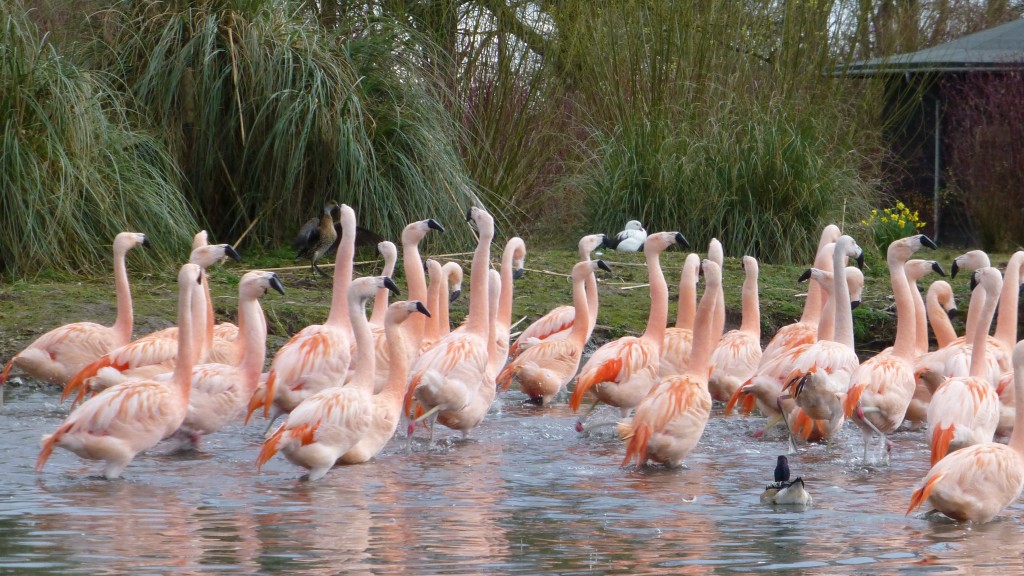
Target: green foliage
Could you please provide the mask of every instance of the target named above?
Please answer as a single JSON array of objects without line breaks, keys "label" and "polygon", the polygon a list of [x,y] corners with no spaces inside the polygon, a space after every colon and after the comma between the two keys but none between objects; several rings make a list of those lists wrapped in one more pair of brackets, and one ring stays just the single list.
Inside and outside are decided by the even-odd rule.
[{"label": "green foliage", "polygon": [[[245,235],[259,244],[274,245],[284,240],[329,197],[353,205],[361,225],[389,238],[397,238],[406,223],[429,216],[448,224],[459,219],[467,205],[477,201],[457,150],[457,127],[439,101],[437,84],[426,74],[407,30],[385,19],[363,20],[359,29],[340,27],[329,31],[314,24],[297,4],[266,0],[223,0],[215,2],[118,2],[103,17],[103,29],[114,31],[103,47],[94,51],[96,63],[110,63],[110,70],[123,79],[139,108],[161,129],[188,182],[190,195],[219,237],[235,239]],[[466,234],[446,235],[450,243]]]},{"label": "green foliage", "polygon": [[[866,115],[846,83],[820,74],[831,61],[824,22],[817,12],[760,15],[740,4],[708,10],[700,6],[681,7],[662,3],[623,2],[591,15],[581,10],[571,29],[577,34],[565,43],[580,48],[571,53],[582,77],[594,79],[579,88],[587,100],[592,156],[575,183],[588,199],[590,227],[613,232],[635,217],[650,230],[681,230],[696,246],[718,236],[729,254],[751,253],[768,262],[809,262],[822,227],[828,222],[859,221],[874,195],[874,163],[871,158],[877,134],[848,118]],[[751,39],[741,47],[730,43],[732,39]],[[782,18],[782,33],[774,27]]]},{"label": "green foliage", "polygon": [[85,270],[110,272],[110,243],[116,234],[127,229],[149,234],[162,262],[178,261],[198,227],[178,188],[179,179],[170,159],[158,141],[132,127],[132,116],[105,76],[77,67],[55,50],[24,17],[20,5],[0,1],[0,191],[0,266],[6,275],[26,275],[47,268],[63,271]]}]

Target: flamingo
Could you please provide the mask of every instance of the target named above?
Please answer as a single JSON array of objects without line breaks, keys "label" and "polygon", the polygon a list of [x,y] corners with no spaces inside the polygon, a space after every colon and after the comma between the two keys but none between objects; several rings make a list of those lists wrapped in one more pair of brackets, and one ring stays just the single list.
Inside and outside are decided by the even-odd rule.
[{"label": "flamingo", "polygon": [[574,322],[568,338],[547,339],[530,347],[507,364],[496,379],[498,385],[507,390],[514,378],[518,381],[523,392],[530,397],[532,403],[539,406],[547,405],[577,373],[585,344],[589,338],[589,304],[587,300],[586,285],[598,268],[611,272],[604,260],[577,262],[572,271],[574,311]]},{"label": "flamingo", "polygon": [[916,323],[913,291],[907,276],[905,266],[911,255],[923,247],[937,249],[935,243],[925,235],[916,235],[891,242],[887,250],[887,262],[896,306],[897,328],[892,352],[888,354],[879,354],[865,361],[850,376],[844,408],[845,414],[861,427],[864,441],[864,461],[868,463],[868,454],[872,433],[879,435],[884,461],[888,460],[889,452],[885,435],[893,432],[901,425],[916,388],[913,366],[916,342]]},{"label": "flamingo", "polygon": [[632,422],[619,422],[617,429],[620,436],[627,444],[626,453],[621,465],[626,466],[633,460],[639,468],[650,460],[672,468],[680,466],[701,437],[710,415],[712,399],[708,389],[708,379],[710,356],[719,339],[713,334],[715,309],[719,303],[718,287],[721,283],[721,270],[717,263],[707,259],[700,264],[705,280],[705,291],[697,311],[693,346],[686,373],[662,378],[638,404]]},{"label": "flamingo", "polygon": [[975,333],[971,335],[972,341],[970,376],[947,378],[933,393],[927,412],[927,419],[931,433],[931,465],[935,464],[949,452],[965,446],[991,441],[998,425],[1000,416],[1000,402],[993,383],[986,379],[987,365],[985,359],[987,352],[985,341],[992,322],[1003,280],[998,270],[987,266],[974,272],[974,278],[979,282],[975,289],[984,292],[978,321],[974,323]]},{"label": "flamingo", "polygon": [[91,322],[76,322],[55,328],[44,334],[8,361],[0,378],[0,406],[2,406],[2,388],[13,368],[37,378],[58,384],[64,384],[89,363],[112,350],[130,342],[133,326],[133,308],[125,261],[127,252],[138,245],[149,247],[151,243],[143,233],[123,232],[116,236],[113,244],[114,262],[114,278],[117,307],[115,323],[109,327]]},{"label": "flamingo", "polygon": [[665,335],[659,362],[659,376],[663,377],[672,375],[681,374],[685,372],[691,349],[696,308],[697,279],[701,261],[699,254],[689,253],[686,258],[682,267],[678,288],[679,292],[676,322],[674,327],[666,328]]},{"label": "flamingo", "polygon": [[[520,347],[528,342],[532,343],[552,338],[558,339],[567,338],[573,326],[575,311],[575,306],[560,306],[555,308],[524,329],[510,348],[509,352],[514,359],[521,353]],[[587,278],[586,291],[590,323],[588,327],[587,338],[591,335],[596,324],[598,306],[599,302],[596,276]],[[606,238],[603,234],[593,234],[582,237],[578,244],[580,262],[590,261],[592,252],[604,245]]]},{"label": "flamingo", "polygon": [[640,251],[644,247],[647,236],[647,233],[640,222],[636,220],[630,220],[626,224],[623,230],[617,233],[613,239],[607,242],[608,247],[619,251],[632,252]]},{"label": "flamingo", "polygon": [[[927,293],[926,314],[939,348],[946,346],[957,338],[949,316],[957,311],[953,291],[948,282],[940,280],[934,282],[930,285]],[[916,378],[914,395],[907,409],[904,420],[909,423],[911,430],[917,430],[926,423],[928,405],[931,398],[931,392],[922,380]]]},{"label": "flamingo", "polygon": [[[800,409],[795,417],[787,417],[786,421],[790,430],[791,450],[793,435],[807,433],[806,418],[814,420],[828,420],[830,425],[825,436],[830,438],[841,424],[841,410],[832,400],[830,395],[839,395],[846,391],[851,374],[860,363],[855,352],[851,304],[844,260],[848,257],[861,255],[861,251],[851,236],[843,235],[836,241],[833,252],[833,283],[831,303],[834,308],[834,339],[819,339],[808,346],[796,357],[787,385],[791,387],[799,382],[793,391],[793,396]],[[817,372],[822,378],[801,379],[810,372]]]},{"label": "flamingo", "polygon": [[194,360],[195,333],[192,329],[192,293],[197,290],[202,278],[200,267],[190,263],[182,266],[178,275],[179,292],[178,303],[178,349],[180,354],[171,383],[147,380],[116,385],[87,400],[71,413],[53,434],[43,436],[35,471],[41,472],[55,447],[62,447],[85,459],[105,461],[104,476],[109,479],[117,478],[138,453],[154,446],[177,430],[185,418],[190,395],[190,377]]},{"label": "flamingo", "polygon": [[503,368],[509,356],[511,323],[513,296],[513,281],[520,278],[524,275],[524,262],[526,254],[525,242],[520,237],[513,237],[508,240],[503,252],[500,273],[500,293],[496,311],[494,342],[494,350],[489,354],[488,369],[490,373],[495,374]]},{"label": "flamingo", "polygon": [[[405,276],[409,300],[423,302],[427,301],[427,286],[423,263],[419,251],[419,244],[432,229],[442,233],[445,229],[432,218],[409,223],[403,230],[401,238],[403,259],[403,268]],[[425,317],[416,315],[402,324],[409,345],[413,351],[420,350],[426,324]]]},{"label": "flamingo", "polygon": [[342,240],[339,244],[334,273],[332,299],[328,318],[323,324],[307,326],[291,337],[277,352],[271,364],[265,385],[258,389],[250,400],[246,422],[261,404],[266,417],[274,408],[270,424],[281,414],[290,412],[304,399],[326,388],[342,386],[350,365],[352,332],[346,301],[349,288],[352,283],[352,275],[356,228],[356,215],[350,206],[342,204],[341,210]]},{"label": "flamingo", "polygon": [[[762,353],[760,342],[760,317],[758,291],[758,262],[753,256],[744,256],[742,263],[746,275],[742,290],[742,322],[739,329],[729,331],[722,336],[710,359],[711,371],[708,381],[708,388],[713,399],[726,403],[739,387],[753,375],[759,364]],[[724,302],[719,302],[716,309],[720,306],[724,306]]]},{"label": "flamingo", "polygon": [[259,383],[265,360],[267,328],[265,317],[258,299],[271,288],[284,295],[284,288],[277,273],[256,270],[245,273],[239,284],[238,317],[241,343],[243,352],[241,362],[237,365],[218,363],[206,363],[194,366],[191,375],[191,392],[187,414],[178,433],[194,447],[198,446],[200,437],[217,431],[227,424],[244,417],[247,404]]},{"label": "flamingo", "polygon": [[338,460],[343,464],[355,464],[365,462],[378,455],[394,435],[401,417],[402,407],[407,381],[410,352],[407,348],[400,326],[409,316],[418,313],[430,318],[431,314],[420,301],[400,301],[391,304],[385,317],[386,340],[392,360],[388,374],[388,382],[385,388],[374,395],[369,428],[357,443]]},{"label": "flamingo", "polygon": [[469,309],[464,327],[451,333],[417,358],[411,367],[406,402],[407,415],[414,399],[421,413],[415,420],[421,420],[437,413],[437,421],[450,428],[461,431],[464,437],[483,420],[495,396],[494,373],[488,374],[487,365],[493,339],[488,287],[490,248],[494,233],[493,217],[482,209],[473,206],[467,213],[467,220],[475,222],[478,232],[478,245],[474,252],[470,274],[471,287]]},{"label": "flamingo", "polygon": [[[666,326],[668,303],[668,293],[666,281],[660,265],[660,253],[675,244],[687,247],[687,242],[680,232],[661,232],[648,235],[644,249],[650,281],[650,295],[651,305],[646,329],[641,337],[628,336],[609,342],[597,349],[580,371],[576,386],[570,398],[570,407],[575,412],[579,410],[580,403],[587,392],[593,390],[598,402],[604,402],[619,409],[622,417],[626,417],[632,408],[638,404],[658,380],[658,364]],[[577,424],[577,430],[582,430],[584,417]]]},{"label": "flamingo", "polygon": [[1017,342],[1012,353],[1015,395],[1015,424],[1008,445],[991,442],[971,446],[954,452],[933,465],[912,495],[907,515],[927,501],[932,508],[957,521],[987,522],[1017,499],[1024,485],[1024,385],[1024,342]]},{"label": "flamingo", "polygon": [[[398,289],[389,277],[378,276],[354,279],[348,291],[348,312],[356,345],[356,359],[352,380],[348,385],[329,387],[307,397],[290,412],[286,419],[263,444],[256,461],[258,470],[280,450],[291,463],[309,469],[308,480],[313,481],[320,479],[334,466],[337,460],[354,447],[369,429],[373,416],[373,393],[375,370],[375,356],[370,328],[365,313],[365,305],[380,287],[385,287],[398,295]],[[343,232],[354,228],[343,226]]]},{"label": "flamingo", "polygon": [[[813,342],[799,345],[789,349],[779,347],[773,360],[765,361],[763,354],[755,375],[737,389],[727,403],[725,410],[727,415],[739,404],[741,413],[748,416],[756,406],[769,419],[765,427],[754,435],[759,437],[784,418],[783,412],[798,416],[796,403],[790,399],[786,407],[779,405],[779,400],[799,358]],[[811,280],[825,298],[825,308],[814,334],[826,340],[834,339],[835,327],[835,302],[833,298],[834,276],[832,272],[812,267],[801,276],[799,282]],[[864,280],[863,274],[858,268],[849,265],[845,269],[847,280],[847,286],[850,293],[850,310],[859,306]],[[805,431],[825,430],[824,422],[803,422]],[[833,253],[834,243],[827,246],[824,252],[831,258]],[[821,439],[825,436],[814,432],[807,440]],[[801,391],[813,391],[813,382],[811,388],[801,387]]]},{"label": "flamingo", "polygon": [[929,348],[927,307],[917,282],[929,273],[934,272],[944,277],[946,275],[940,264],[933,260],[912,259],[907,261],[905,268],[907,279],[912,289],[912,295],[914,299],[915,323],[915,341],[914,354],[915,358],[927,353]]},{"label": "flamingo", "polygon": [[[177,346],[179,326],[172,326],[137,339],[107,353],[85,366],[68,381],[63,391],[61,401],[76,393],[73,404],[80,402],[88,391],[96,392],[131,379],[150,379],[173,369],[178,356]],[[193,313],[192,329],[197,331],[196,344],[192,347],[197,360],[209,354],[211,345],[208,339],[213,333],[213,310],[208,308],[210,300],[205,288],[205,269],[227,257],[240,261],[238,253],[229,244],[207,245],[204,231],[196,235],[195,246],[190,256],[190,263],[198,265],[203,273],[204,290],[194,292],[193,296],[196,300],[190,307]]]},{"label": "flamingo", "polygon": [[[712,321],[712,329],[711,336],[717,340],[723,335],[725,323],[725,303],[723,287],[720,282],[717,291],[717,303]],[[717,238],[712,238],[709,242],[707,258],[718,265],[721,270],[724,270],[724,250],[722,244]]]},{"label": "flamingo", "polygon": [[[439,311],[440,301],[442,289],[447,293],[447,283],[441,263],[433,259],[426,259],[425,264],[429,281],[426,305],[430,310]],[[440,323],[440,314],[432,314],[427,321],[420,347],[421,351],[425,351],[435,344],[440,337],[441,328]]]}]

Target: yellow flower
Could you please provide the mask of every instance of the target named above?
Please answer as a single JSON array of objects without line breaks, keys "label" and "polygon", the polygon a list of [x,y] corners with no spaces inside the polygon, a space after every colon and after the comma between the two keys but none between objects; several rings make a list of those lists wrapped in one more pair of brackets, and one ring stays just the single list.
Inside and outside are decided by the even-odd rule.
[{"label": "yellow flower", "polygon": [[876,209],[871,210],[871,216],[876,216],[878,212]]},{"label": "yellow flower", "polygon": [[867,226],[868,224],[869,223],[865,220],[862,220],[861,223],[862,225]]},{"label": "yellow flower", "polygon": [[901,201],[897,201],[896,206],[897,208],[901,210],[905,208],[905,206]]},{"label": "yellow flower", "polygon": [[923,222],[921,222],[916,224],[916,228],[919,229],[923,228],[927,225]]},{"label": "yellow flower", "polygon": [[898,225],[902,228],[905,224],[906,223],[905,220],[901,219],[899,220],[898,221]]},{"label": "yellow flower", "polygon": [[883,223],[888,223],[888,219],[884,216],[879,220]]}]

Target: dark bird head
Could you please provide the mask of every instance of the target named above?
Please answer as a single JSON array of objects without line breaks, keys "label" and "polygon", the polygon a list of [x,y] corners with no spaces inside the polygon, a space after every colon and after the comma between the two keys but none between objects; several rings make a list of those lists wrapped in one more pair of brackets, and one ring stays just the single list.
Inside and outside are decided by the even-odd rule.
[{"label": "dark bird head", "polygon": [[152,245],[148,237],[149,236],[144,236],[143,235],[142,246],[146,248],[150,248],[153,246]]},{"label": "dark bird head", "polygon": [[777,459],[777,464],[774,471],[774,478],[775,482],[788,482],[790,477],[790,471],[787,457],[781,454]]},{"label": "dark bird head", "polygon": [[861,300],[852,300],[851,303],[851,311],[856,309],[862,304]]},{"label": "dark bird head", "polygon": [[858,253],[856,257],[857,268],[863,270],[864,266],[864,251],[858,247]]},{"label": "dark bird head", "polygon": [[228,244],[229,245],[225,245],[224,251],[226,256],[238,262],[243,261],[240,255],[232,246]]},{"label": "dark bird head", "polygon": [[283,295],[285,294],[284,286],[279,277],[275,272],[273,274],[269,282],[269,286],[276,291]]},{"label": "dark bird head", "polygon": [[812,273],[812,269],[809,268],[804,271],[798,279],[798,283],[802,283],[810,280]]},{"label": "dark bird head", "polygon": [[427,308],[426,308],[422,302],[416,301],[415,305],[416,311],[424,315],[429,318],[431,315]]}]

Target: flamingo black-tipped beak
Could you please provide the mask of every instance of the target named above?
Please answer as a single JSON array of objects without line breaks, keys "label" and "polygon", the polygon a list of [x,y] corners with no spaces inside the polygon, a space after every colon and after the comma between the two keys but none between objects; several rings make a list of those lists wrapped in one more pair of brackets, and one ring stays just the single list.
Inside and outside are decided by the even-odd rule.
[{"label": "flamingo black-tipped beak", "polygon": [[955,279],[958,273],[960,268],[959,269],[958,263],[956,259],[955,258],[951,265],[951,269],[950,278]]},{"label": "flamingo black-tipped beak", "polygon": [[468,221],[472,221],[472,208],[471,208],[467,210],[466,215],[466,220]]},{"label": "flamingo black-tipped beak", "polygon": [[394,283],[390,277],[383,277],[383,283],[386,288],[396,295],[400,295],[400,291],[398,287]]},{"label": "flamingo black-tipped beak", "polygon": [[203,272],[200,268],[200,271],[198,275],[196,280],[198,285],[202,285],[203,277]]},{"label": "flamingo black-tipped beak", "polygon": [[449,298],[449,302],[451,303],[457,300],[461,295],[461,290],[456,290],[451,293],[451,294]]},{"label": "flamingo black-tipped beak", "polygon": [[856,257],[857,268],[863,270],[864,266],[864,254],[863,250],[859,250],[859,252]]},{"label": "flamingo black-tipped beak", "polygon": [[977,271],[975,271],[971,276],[969,285],[971,292],[975,289],[978,284],[977,277]]},{"label": "flamingo black-tipped beak", "polygon": [[938,261],[933,261],[932,266],[931,265],[932,270],[941,276],[946,276],[945,272],[941,266]]},{"label": "flamingo black-tipped beak", "polygon": [[148,236],[143,236],[142,245],[143,247],[147,248],[151,248],[152,244],[149,239]]},{"label": "flamingo black-tipped beak", "polygon": [[936,249],[938,248],[935,242],[925,235],[923,233],[920,237],[920,241],[923,246],[932,249]]},{"label": "flamingo black-tipped beak", "polygon": [[851,311],[858,308],[861,304],[861,300],[855,300],[851,301]]},{"label": "flamingo black-tipped beak", "polygon": [[812,273],[812,269],[806,269],[801,275],[798,279],[798,283],[802,283],[808,281],[811,277]]},{"label": "flamingo black-tipped beak", "polygon": [[433,219],[427,219],[426,223],[429,229],[436,230],[440,232],[444,232],[445,230],[438,222]]},{"label": "flamingo black-tipped beak", "polygon": [[698,277],[703,277],[704,275],[704,260],[702,260],[698,268]]},{"label": "flamingo black-tipped beak", "polygon": [[602,260],[597,260],[597,267],[604,270],[608,272],[612,272],[612,270],[609,265]]},{"label": "flamingo black-tipped beak", "polygon": [[231,245],[225,245],[225,256],[229,257],[237,262],[243,261],[240,255]]},{"label": "flamingo black-tipped beak", "polygon": [[424,315],[429,318],[431,315],[428,309],[424,306],[422,302],[416,301],[416,311]]},{"label": "flamingo black-tipped beak", "polygon": [[687,240],[681,233],[677,232],[675,236],[675,242],[685,249],[689,249],[690,246]]},{"label": "flamingo black-tipped beak", "polygon": [[958,309],[955,307],[946,311],[947,315],[947,317],[951,319],[951,320],[957,317],[958,315]]},{"label": "flamingo black-tipped beak", "polygon": [[513,280],[517,280],[521,278],[525,275],[525,269],[523,268],[518,268],[513,271]]},{"label": "flamingo black-tipped beak", "polygon": [[275,272],[269,282],[269,286],[276,291],[283,295],[285,294],[284,286],[279,277]]},{"label": "flamingo black-tipped beak", "polygon": [[597,247],[598,249],[602,248],[609,247],[607,235],[603,234],[600,234],[601,240],[601,241]]}]

